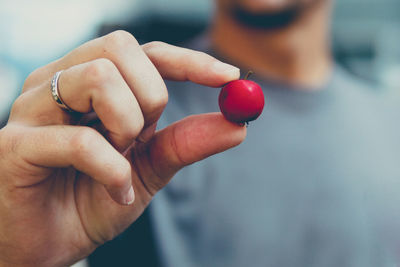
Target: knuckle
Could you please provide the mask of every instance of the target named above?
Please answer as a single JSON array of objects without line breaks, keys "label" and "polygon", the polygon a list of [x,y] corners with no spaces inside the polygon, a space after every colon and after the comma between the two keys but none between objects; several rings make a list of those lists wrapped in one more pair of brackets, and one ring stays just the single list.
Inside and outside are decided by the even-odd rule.
[{"label": "knuckle", "polygon": [[149,109],[151,113],[158,113],[162,111],[164,109],[168,102],[168,93],[167,89],[165,85],[162,85],[162,88],[153,93],[148,97],[147,105],[148,111]]},{"label": "knuckle", "polygon": [[24,94],[19,95],[12,105],[11,110],[11,115],[13,115],[15,113],[19,114],[18,113],[25,110],[27,106],[26,94],[22,93]]},{"label": "knuckle", "polygon": [[133,35],[126,31],[120,30],[111,33],[105,36],[105,52],[119,52],[119,53],[127,49],[132,47],[136,48],[140,47],[139,43]]},{"label": "knuckle", "polygon": [[163,47],[166,46],[166,43],[159,41],[153,41],[149,42],[143,45],[142,47],[145,51],[149,51],[154,49],[158,49]]},{"label": "knuckle", "polygon": [[210,58],[211,56],[206,53],[202,51],[194,50],[189,51],[194,54],[193,55],[197,56],[198,57],[206,57]]},{"label": "knuckle", "polygon": [[128,140],[132,140],[136,138],[140,133],[142,130],[144,126],[144,118],[141,116],[140,118],[136,119],[135,123],[130,123],[128,127],[121,133],[123,139]]},{"label": "knuckle", "polygon": [[22,92],[23,92],[27,91],[30,87],[38,81],[39,77],[41,77],[42,76],[44,67],[40,67],[42,68],[39,68],[30,73],[25,80],[22,88]]},{"label": "knuckle", "polygon": [[101,58],[93,61],[88,64],[84,71],[84,76],[86,80],[86,86],[93,89],[105,89],[104,85],[109,82],[114,78],[118,71],[116,67],[111,60],[105,58]]},{"label": "knuckle", "polygon": [[99,134],[93,129],[89,127],[82,127],[78,130],[71,136],[70,143],[69,148],[70,146],[72,156],[78,160],[84,159],[88,157],[92,154],[92,150],[94,142],[94,140],[97,140]]},{"label": "knuckle", "polygon": [[36,79],[36,73],[39,71],[37,70],[34,71],[28,75],[24,82],[23,86],[22,89],[23,87],[23,92],[27,90]]},{"label": "knuckle", "polygon": [[191,63],[195,64],[199,62],[204,62],[202,63],[206,65],[204,67],[207,69],[211,69],[218,60],[214,57],[206,53],[201,51],[197,51],[193,50],[192,53],[193,53],[191,57],[190,58]]}]

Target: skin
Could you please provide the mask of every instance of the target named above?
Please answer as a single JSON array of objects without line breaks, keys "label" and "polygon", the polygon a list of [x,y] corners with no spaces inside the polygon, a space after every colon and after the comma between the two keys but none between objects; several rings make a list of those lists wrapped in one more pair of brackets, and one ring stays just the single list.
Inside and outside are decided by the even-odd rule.
[{"label": "skin", "polygon": [[[12,107],[9,123],[0,131],[0,266],[67,266],[87,256],[98,246],[118,235],[139,217],[157,191],[164,187],[176,172],[182,167],[237,145],[245,138],[246,128],[230,123],[217,113],[203,114],[187,117],[155,133],[155,126],[168,100],[168,93],[163,79],[182,81],[187,80],[205,85],[218,87],[239,77],[239,69],[223,63],[205,54],[157,42],[150,43],[140,46],[132,35],[121,30],[84,44],[58,60],[33,72],[26,80],[21,94]],[[67,105],[79,113],[69,113],[57,107],[50,93],[50,80],[58,70],[64,70],[59,79],[60,94]],[[135,195],[129,193],[132,186]]]},{"label": "skin", "polygon": [[[214,48],[223,58],[227,58],[236,64],[252,70],[262,77],[275,80],[301,88],[309,90],[318,88],[325,83],[332,70],[332,61],[330,43],[330,20],[332,5],[331,0],[284,0],[280,1],[274,0],[217,0],[216,5],[216,11],[210,29],[211,40]],[[284,28],[274,29],[256,29],[247,27],[236,20],[231,11],[234,6],[239,6],[249,14],[271,16],[297,6],[297,18]]]}]

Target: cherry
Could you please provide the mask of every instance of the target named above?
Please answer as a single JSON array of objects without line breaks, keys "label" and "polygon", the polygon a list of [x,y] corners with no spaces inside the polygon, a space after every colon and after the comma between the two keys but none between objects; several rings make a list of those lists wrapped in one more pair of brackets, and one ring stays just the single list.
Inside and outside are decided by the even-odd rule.
[{"label": "cherry", "polygon": [[262,90],[260,86],[256,83],[252,81],[246,79],[254,72],[249,71],[244,79],[232,81],[223,87],[219,95],[219,106],[222,113],[226,119],[232,122],[242,124],[254,120],[258,118],[262,112],[264,105],[264,95]]}]

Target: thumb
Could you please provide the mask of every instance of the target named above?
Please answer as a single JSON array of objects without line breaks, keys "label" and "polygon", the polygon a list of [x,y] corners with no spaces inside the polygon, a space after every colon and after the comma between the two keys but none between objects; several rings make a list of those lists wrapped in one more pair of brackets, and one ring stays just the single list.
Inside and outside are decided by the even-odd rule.
[{"label": "thumb", "polygon": [[221,152],[238,145],[243,141],[246,135],[246,127],[235,124],[226,120],[221,113],[211,113],[205,114],[189,116],[171,125],[156,133],[152,140],[137,150],[132,157],[133,163],[138,164],[140,177],[148,191],[153,195],[159,190],[167,184],[172,177],[179,169],[217,153]]}]

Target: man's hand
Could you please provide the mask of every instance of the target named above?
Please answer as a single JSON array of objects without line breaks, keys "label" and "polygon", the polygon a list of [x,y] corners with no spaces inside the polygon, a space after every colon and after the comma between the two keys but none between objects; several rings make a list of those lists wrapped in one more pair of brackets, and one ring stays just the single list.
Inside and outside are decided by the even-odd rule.
[{"label": "man's hand", "polygon": [[[220,62],[206,54],[157,42],[140,46],[130,34],[119,31],[89,42],[74,50],[62,58],[33,72],[26,81],[22,93],[13,106],[8,124],[0,132],[0,266],[65,266],[87,256],[99,245],[115,237],[139,217],[155,193],[163,187],[180,168],[237,145],[245,138],[246,128],[230,123],[217,113],[190,116],[155,133],[157,122],[168,100],[168,94],[163,79],[185,80],[216,87],[240,77],[238,69]],[[59,70],[63,70],[58,85],[63,101],[77,113],[69,113],[59,108],[52,98],[50,91],[51,78]]]}]

